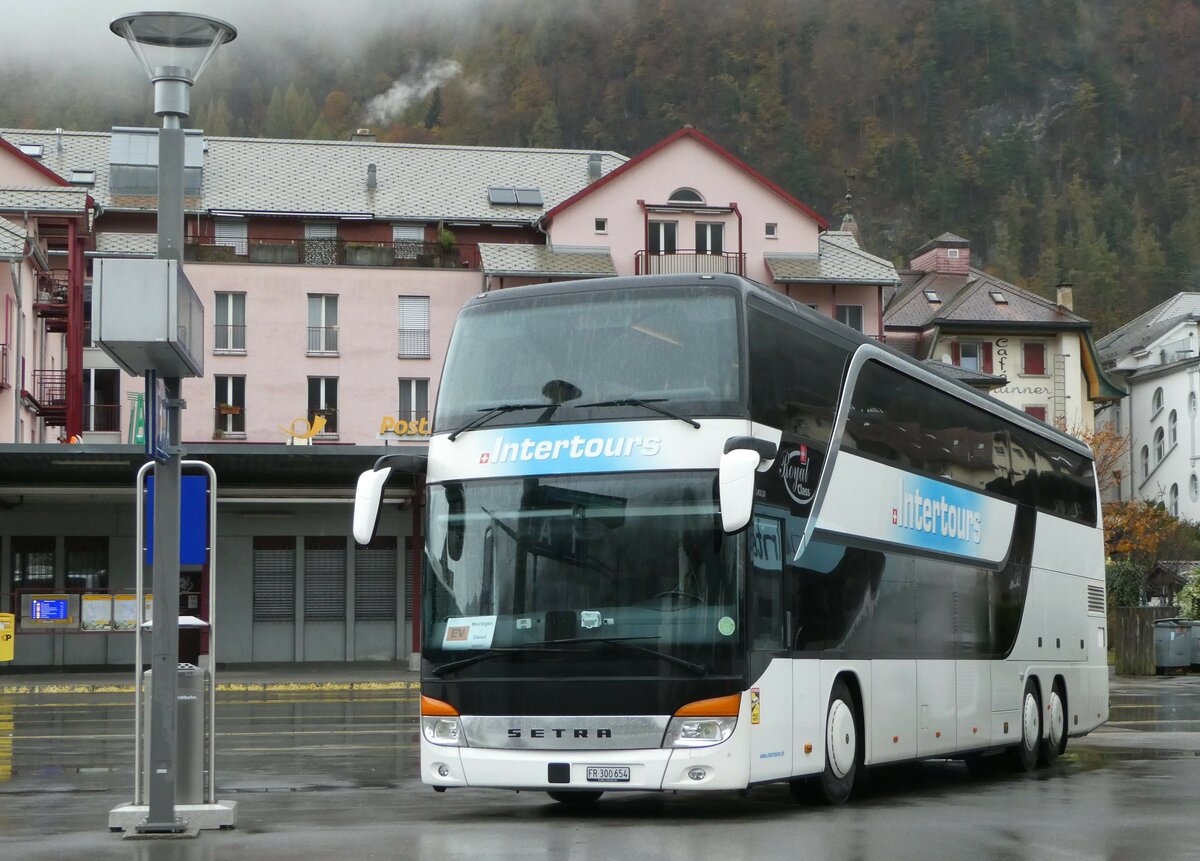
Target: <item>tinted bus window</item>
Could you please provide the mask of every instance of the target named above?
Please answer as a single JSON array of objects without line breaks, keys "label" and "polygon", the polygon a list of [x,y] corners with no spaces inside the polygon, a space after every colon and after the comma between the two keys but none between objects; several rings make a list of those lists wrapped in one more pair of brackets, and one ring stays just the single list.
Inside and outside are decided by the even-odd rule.
[{"label": "tinted bus window", "polygon": [[821,339],[814,332],[781,320],[752,306],[748,308],[751,416],[753,420],[791,433],[821,441],[829,440],[845,367],[849,354],[846,349]]}]

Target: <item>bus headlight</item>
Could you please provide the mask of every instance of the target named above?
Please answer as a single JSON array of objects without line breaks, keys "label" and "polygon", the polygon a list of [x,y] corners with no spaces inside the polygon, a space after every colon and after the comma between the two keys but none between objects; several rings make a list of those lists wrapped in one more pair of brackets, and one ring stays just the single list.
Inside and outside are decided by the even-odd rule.
[{"label": "bus headlight", "polygon": [[460,720],[456,717],[421,717],[423,735],[429,743],[445,746],[465,746],[465,741]]},{"label": "bus headlight", "polygon": [[718,744],[728,739],[736,728],[737,717],[683,718],[676,717],[672,719],[668,727],[663,747],[686,748],[705,747]]}]

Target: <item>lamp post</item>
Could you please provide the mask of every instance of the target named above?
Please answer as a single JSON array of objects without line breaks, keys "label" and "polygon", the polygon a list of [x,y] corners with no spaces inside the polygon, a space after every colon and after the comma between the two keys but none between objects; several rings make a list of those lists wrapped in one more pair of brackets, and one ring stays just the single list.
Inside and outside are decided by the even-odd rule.
[{"label": "lamp post", "polygon": [[[166,459],[155,467],[154,533],[155,539],[152,585],[154,600],[151,639],[151,668],[153,675],[150,709],[149,801],[146,820],[136,828],[140,833],[175,834],[187,831],[187,823],[175,816],[176,753],[176,709],[178,654],[178,611],[181,493],[181,444],[180,411],[183,407],[180,377],[164,379],[169,446]],[[190,114],[190,89],[219,46],[236,38],[236,29],[224,21],[207,16],[173,12],[142,12],[119,17],[110,24],[110,30],[127,41],[154,85],[155,113],[163,119],[159,133],[157,230],[159,259],[181,261],[183,257],[184,219],[184,137],[181,122]]]}]

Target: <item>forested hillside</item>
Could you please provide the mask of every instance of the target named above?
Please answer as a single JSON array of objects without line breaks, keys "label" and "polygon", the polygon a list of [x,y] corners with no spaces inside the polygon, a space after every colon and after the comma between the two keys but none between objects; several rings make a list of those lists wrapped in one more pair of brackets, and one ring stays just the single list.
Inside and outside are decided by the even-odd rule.
[{"label": "forested hillside", "polygon": [[[1200,167],[1195,163],[1200,125],[1200,7],[1191,0],[741,0],[732,3],[703,0],[483,0],[430,4],[426,12],[374,25],[358,45],[331,48],[316,31],[266,47],[237,42],[222,53],[196,89],[192,124],[214,134],[340,138],[369,125],[388,141],[602,148],[633,155],[684,124],[693,124],[837,223],[848,182],[867,249],[901,263],[922,242],[946,230],[971,238],[976,264],[1049,295],[1061,280],[1074,283],[1077,309],[1094,319],[1101,333],[1177,290],[1200,289]],[[101,79],[66,87],[44,68],[7,72],[0,93],[0,125],[104,129],[114,124],[153,123],[143,92],[116,100]]]}]

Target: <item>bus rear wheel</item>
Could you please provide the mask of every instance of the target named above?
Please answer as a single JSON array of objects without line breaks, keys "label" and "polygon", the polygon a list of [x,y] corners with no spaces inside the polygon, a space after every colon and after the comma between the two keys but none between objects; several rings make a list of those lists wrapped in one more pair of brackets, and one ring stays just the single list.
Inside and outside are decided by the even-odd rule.
[{"label": "bus rear wheel", "polygon": [[575,807],[585,807],[594,804],[602,795],[602,791],[548,791],[547,795],[553,800],[566,806]]},{"label": "bus rear wheel", "polygon": [[833,684],[827,713],[825,739],[825,769],[818,779],[819,798],[828,804],[839,804],[845,802],[850,796],[854,788],[862,757],[858,726],[857,702],[844,680],[839,679]]},{"label": "bus rear wheel", "polygon": [[1012,749],[1012,761],[1017,770],[1027,772],[1033,771],[1038,763],[1042,732],[1040,701],[1035,680],[1031,677],[1027,680],[1024,691],[1020,716],[1020,740],[1016,747]]},{"label": "bus rear wheel", "polygon": [[1065,751],[1067,738],[1066,723],[1066,694],[1063,682],[1059,679],[1055,679],[1046,708],[1047,731],[1039,746],[1039,762],[1043,765],[1050,765]]}]

